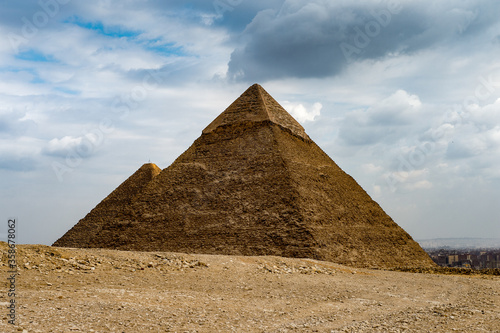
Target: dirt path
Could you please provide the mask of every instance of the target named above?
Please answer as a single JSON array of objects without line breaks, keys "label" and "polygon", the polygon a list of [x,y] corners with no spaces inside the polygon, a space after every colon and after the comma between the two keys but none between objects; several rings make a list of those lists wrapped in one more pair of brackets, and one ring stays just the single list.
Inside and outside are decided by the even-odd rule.
[{"label": "dirt path", "polygon": [[[18,247],[17,254],[20,274],[17,278],[18,326],[7,325],[6,306],[9,299],[5,291],[7,285],[3,277],[0,302],[4,308],[0,325],[0,332],[244,332],[500,332],[500,278],[488,276],[453,276],[356,269],[331,263],[305,259],[195,255],[167,253],[124,252],[107,250],[79,250],[30,245]],[[7,276],[6,247],[2,242],[2,276]]]}]

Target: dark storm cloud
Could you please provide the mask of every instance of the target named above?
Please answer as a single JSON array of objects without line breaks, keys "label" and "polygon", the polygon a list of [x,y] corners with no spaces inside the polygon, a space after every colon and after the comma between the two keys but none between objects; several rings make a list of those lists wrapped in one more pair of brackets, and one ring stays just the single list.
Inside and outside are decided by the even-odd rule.
[{"label": "dark storm cloud", "polygon": [[496,22],[495,13],[499,13],[500,3],[478,3],[445,1],[435,4],[430,1],[411,1],[407,2],[387,1],[361,1],[353,3],[342,1],[333,3],[319,0],[313,1],[290,0],[285,2],[282,8],[278,11],[270,9],[259,12],[242,34],[239,47],[232,53],[228,73],[232,78],[252,81],[288,77],[326,77],[336,75],[351,62],[369,59],[380,59],[384,57],[405,54],[412,54],[431,47],[468,42],[478,33],[486,29]]},{"label": "dark storm cloud", "polygon": [[[184,8],[189,8],[194,12],[202,13],[206,15],[214,15],[215,19],[213,23],[217,26],[222,26],[233,31],[242,31],[252,20],[258,12],[265,8],[267,9],[272,8],[276,10],[282,6],[284,0],[255,0],[251,1],[245,0],[218,0],[208,1],[204,0],[194,1],[176,1],[178,6],[182,6]],[[169,10],[170,5],[159,2],[160,6],[163,6],[165,10]]]},{"label": "dark storm cloud", "polygon": [[254,0],[252,1],[246,0],[170,0],[166,1],[162,0],[149,0],[149,1],[126,4],[128,8],[135,7],[138,11],[146,7],[150,10],[167,13],[175,13],[176,16],[182,16],[195,22],[201,23],[203,17],[212,18],[212,20],[205,21],[217,26],[223,27],[232,31],[242,31],[252,20],[258,12],[265,8],[270,8],[279,9],[285,0]]}]

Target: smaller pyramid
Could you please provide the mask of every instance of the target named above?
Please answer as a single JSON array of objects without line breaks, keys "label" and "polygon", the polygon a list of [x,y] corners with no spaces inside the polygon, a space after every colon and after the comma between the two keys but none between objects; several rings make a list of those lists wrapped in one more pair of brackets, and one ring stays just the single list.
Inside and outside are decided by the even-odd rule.
[{"label": "smaller pyramid", "polygon": [[78,247],[93,247],[93,241],[97,235],[101,232],[102,227],[108,221],[119,218],[120,213],[126,209],[133,201],[136,195],[155,177],[162,171],[155,163],[146,163],[139,168],[135,173],[126,180],[110,194],[104,199],[82,219],[65,234],[54,243],[53,246]]}]

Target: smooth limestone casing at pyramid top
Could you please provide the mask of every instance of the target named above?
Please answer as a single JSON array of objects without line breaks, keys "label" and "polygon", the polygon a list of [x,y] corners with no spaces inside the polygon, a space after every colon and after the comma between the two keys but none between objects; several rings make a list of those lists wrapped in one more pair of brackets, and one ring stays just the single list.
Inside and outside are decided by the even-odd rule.
[{"label": "smooth limestone casing at pyramid top", "polygon": [[251,255],[270,255],[313,258],[361,267],[429,267],[435,264],[411,237],[391,219],[367,193],[309,138],[302,128],[261,86],[254,84],[207,127],[189,149],[176,159],[172,165],[160,172],[154,164],[146,164],[127,180],[54,244],[54,246],[111,248],[125,250],[158,251],[216,254]]}]

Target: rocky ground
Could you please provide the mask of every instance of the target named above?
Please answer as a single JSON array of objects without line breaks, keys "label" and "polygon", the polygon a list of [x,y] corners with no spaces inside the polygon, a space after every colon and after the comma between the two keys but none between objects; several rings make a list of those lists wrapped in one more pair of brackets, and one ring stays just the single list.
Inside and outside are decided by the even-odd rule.
[{"label": "rocky ground", "polygon": [[17,246],[18,277],[16,282],[18,326],[13,327],[7,323],[7,308],[9,298],[6,292],[7,260],[7,245],[0,242],[2,279],[0,301],[2,307],[0,332],[500,332],[500,277],[492,275],[450,275],[359,269],[307,259],[295,259],[275,257],[251,257],[165,253],[129,252],[95,249],[74,249],[32,245]]}]

